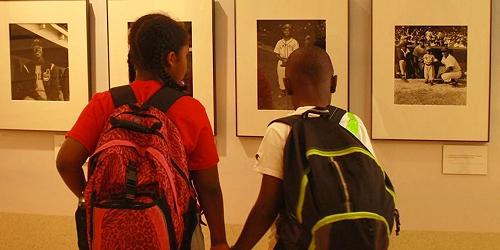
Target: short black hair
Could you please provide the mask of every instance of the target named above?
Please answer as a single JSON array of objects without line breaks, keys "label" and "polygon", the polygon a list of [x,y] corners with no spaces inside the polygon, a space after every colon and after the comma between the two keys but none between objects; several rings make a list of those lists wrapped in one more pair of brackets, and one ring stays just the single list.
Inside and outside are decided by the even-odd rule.
[{"label": "short black hair", "polygon": [[302,76],[317,82],[326,80],[330,78],[334,72],[331,60],[327,52],[323,49],[314,45],[309,47],[299,48],[292,53],[289,58],[288,66],[290,71],[294,73],[291,74],[298,74]]},{"label": "short black hair", "polygon": [[149,14],[139,18],[136,22],[132,24],[129,35],[128,40],[130,46],[128,62],[129,62],[129,75],[131,82],[135,77],[135,72],[134,68],[142,70],[148,70],[157,74],[166,86],[178,89],[180,88],[177,84],[165,70],[165,55],[170,52],[178,53],[182,47],[188,44],[188,35],[183,26],[168,16],[161,14]]}]

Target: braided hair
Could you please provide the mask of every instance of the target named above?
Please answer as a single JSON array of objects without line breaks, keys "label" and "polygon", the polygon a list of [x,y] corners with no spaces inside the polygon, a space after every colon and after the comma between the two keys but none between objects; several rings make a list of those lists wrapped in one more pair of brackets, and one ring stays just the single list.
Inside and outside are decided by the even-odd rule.
[{"label": "braided hair", "polygon": [[128,56],[129,68],[129,76],[132,81],[135,77],[135,71],[129,66],[142,70],[148,70],[156,74],[162,81],[165,86],[180,90],[181,88],[165,69],[165,55],[171,52],[178,54],[181,48],[188,44],[188,36],[183,26],[168,16],[161,14],[149,14],[139,18],[132,26],[128,37],[130,48]]}]

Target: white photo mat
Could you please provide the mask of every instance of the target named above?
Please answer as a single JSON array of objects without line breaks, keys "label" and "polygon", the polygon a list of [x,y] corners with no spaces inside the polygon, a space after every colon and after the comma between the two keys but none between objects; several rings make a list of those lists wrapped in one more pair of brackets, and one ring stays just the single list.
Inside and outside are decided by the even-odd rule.
[{"label": "white photo mat", "polygon": [[[407,0],[378,0],[373,2],[372,29],[372,139],[432,140],[461,141],[489,141],[489,107],[490,85],[490,40],[491,18],[491,0],[467,1],[425,1],[417,3]],[[396,105],[394,94],[395,78],[394,73],[395,47],[395,26],[467,26],[467,42],[466,105]]]},{"label": "white photo mat", "polygon": [[[0,129],[58,131],[69,131],[84,107],[88,102],[89,85],[88,68],[88,54],[87,19],[87,1],[0,1],[0,65],[5,65],[3,74],[0,74],[0,97],[1,114]],[[69,83],[70,97],[69,101],[46,101],[24,100],[12,100],[11,92],[10,45],[9,24],[41,24],[62,23],[67,24],[68,30],[68,51]]]},{"label": "white photo mat", "polygon": [[290,114],[292,110],[268,110],[258,109],[257,96],[257,20],[326,20],[326,49],[332,60],[333,66],[338,79],[337,92],[332,95],[332,104],[345,109],[348,107],[348,1],[342,0],[331,0],[327,1],[313,0],[308,1],[290,0],[277,0],[273,1],[261,0],[239,0],[235,3],[236,63],[236,76],[237,136],[263,136],[268,124],[273,120]]},{"label": "white photo mat", "polygon": [[193,97],[200,101],[205,108],[212,127],[214,128],[215,117],[214,102],[214,75],[213,52],[213,10],[212,1],[183,0],[150,0],[146,1],[136,0],[108,0],[109,61],[110,81],[110,87],[128,84],[128,66],[127,62],[128,48],[128,22],[134,22],[140,17],[147,14],[156,13],[167,14],[175,20],[182,22],[191,22],[192,28],[192,59],[193,81]]}]

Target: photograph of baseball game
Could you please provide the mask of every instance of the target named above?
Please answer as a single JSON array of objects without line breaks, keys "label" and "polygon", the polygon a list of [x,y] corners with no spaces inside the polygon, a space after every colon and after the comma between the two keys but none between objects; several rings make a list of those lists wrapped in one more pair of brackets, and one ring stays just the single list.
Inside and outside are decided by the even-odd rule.
[{"label": "photograph of baseball game", "polygon": [[286,63],[289,55],[298,48],[316,45],[326,49],[326,24],[325,20],[257,20],[257,90],[258,94],[257,98],[258,110],[292,110],[293,108],[290,97],[287,93],[283,79],[285,76]]},{"label": "photograph of baseball game", "polygon": [[11,84],[11,100],[57,101],[70,101],[68,57],[68,25],[65,23],[23,23],[21,24],[9,24],[10,42]]},{"label": "photograph of baseball game", "polygon": [[[434,1],[431,8],[426,4],[416,5],[409,0],[379,0],[373,2],[371,44],[372,42],[372,62],[371,66],[372,82],[372,137],[378,139],[464,141],[488,141],[488,135],[490,102],[490,40],[491,28],[490,3],[486,1],[461,2],[455,5],[444,1]],[[403,15],[394,14],[409,6],[413,7]]]},{"label": "photograph of baseball game", "polygon": [[413,26],[395,26],[394,32],[395,36],[394,87],[394,104],[419,105],[466,105],[467,93],[467,26]]}]

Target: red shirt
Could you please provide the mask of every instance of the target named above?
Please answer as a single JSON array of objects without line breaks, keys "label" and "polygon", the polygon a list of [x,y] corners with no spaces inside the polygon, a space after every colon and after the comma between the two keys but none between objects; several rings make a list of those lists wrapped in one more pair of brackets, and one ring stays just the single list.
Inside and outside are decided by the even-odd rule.
[{"label": "red shirt", "polygon": [[[204,108],[199,101],[189,96],[183,96],[174,103],[167,112],[167,115],[177,127],[179,131],[184,145],[188,160],[188,165],[190,170],[197,170],[206,169],[215,166],[219,160],[211,126]],[[67,136],[79,141],[87,150],[91,155],[94,151],[99,137],[109,116],[114,111],[114,106],[110,92],[106,91],[107,92],[97,93],[83,110],[73,128],[68,132]],[[152,81],[134,81],[131,86],[139,103],[143,102],[150,98],[161,86],[159,82],[151,80]]]}]

